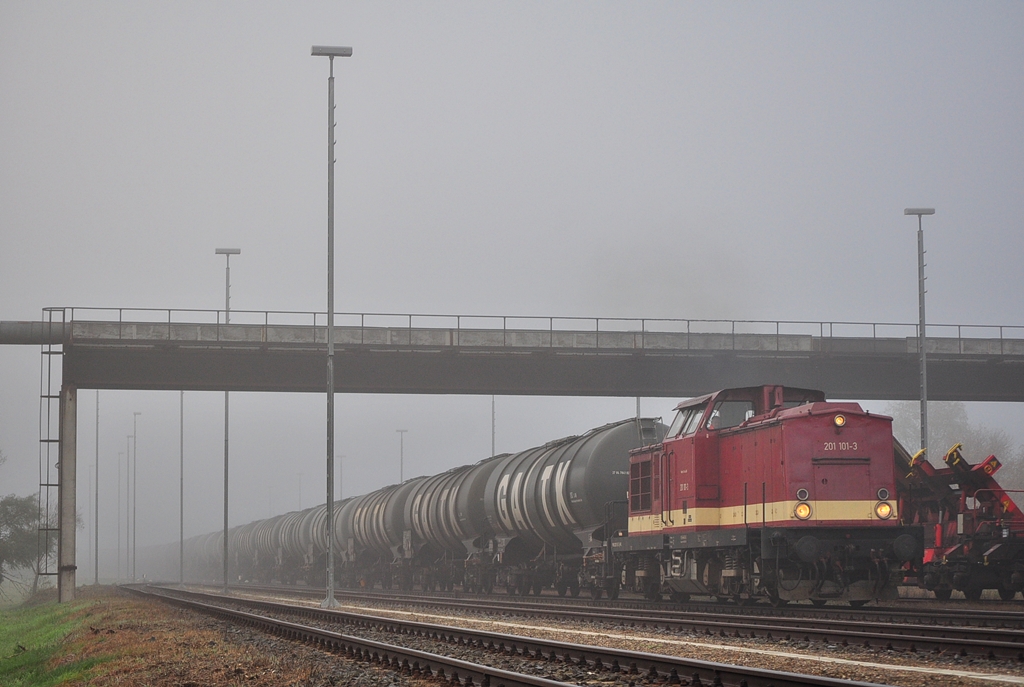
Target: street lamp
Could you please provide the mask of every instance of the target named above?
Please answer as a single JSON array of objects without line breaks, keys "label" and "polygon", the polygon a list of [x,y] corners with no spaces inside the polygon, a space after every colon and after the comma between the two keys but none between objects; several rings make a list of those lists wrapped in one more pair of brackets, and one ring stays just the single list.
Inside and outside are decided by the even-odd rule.
[{"label": "street lamp", "polygon": [[[223,593],[228,593],[228,571],[229,561],[228,528],[229,442],[229,391],[224,391],[224,494],[223,498],[224,506],[223,529]],[[214,254],[226,256],[225,317],[225,326],[230,322],[230,255],[240,255],[241,250],[237,248],[216,248]]]},{"label": "street lamp", "polygon": [[928,446],[926,353],[925,346],[926,340],[925,293],[924,254],[925,256],[922,220],[922,216],[935,214],[935,208],[905,208],[904,215],[916,215],[919,221],[919,225],[917,237],[918,241],[919,309],[919,349],[920,371],[920,415],[921,449],[926,451]]},{"label": "street lamp", "polygon": [[98,517],[99,507],[99,411],[99,391],[97,388],[96,393],[96,423],[95,446],[95,477],[94,530],[94,585],[98,585],[98,573],[99,565],[98,561],[99,551],[99,545],[98,541],[99,537]]},{"label": "street lamp", "polygon": [[184,557],[183,536],[183,520],[184,508],[183,489],[184,485],[183,476],[183,463],[184,455],[183,440],[184,436],[183,427],[184,413],[183,415],[184,390],[180,390],[180,401],[179,444],[180,451],[179,464],[179,586],[184,587],[183,564]]},{"label": "street lamp", "polygon": [[333,364],[334,350],[334,165],[334,109],[334,84],[333,61],[335,57],[351,57],[352,47],[314,45],[311,49],[312,56],[325,56],[329,58],[328,102],[328,209],[327,322],[327,445],[326,449],[327,471],[327,583],[326,596],[321,606],[325,608],[334,608],[340,605],[334,597],[334,558],[333,554],[334,524],[334,372]]},{"label": "street lamp", "polygon": [[133,475],[132,528],[132,581],[134,582],[136,578],[137,533],[137,521],[136,517],[137,511],[137,417],[143,413],[140,412],[133,412],[133,466],[132,471]]},{"label": "street lamp", "polygon": [[405,429],[399,429],[395,431],[400,434],[400,476],[399,483],[401,484],[404,480],[404,434],[409,431]]},{"label": "street lamp", "polygon": [[125,490],[126,494],[125,509],[125,551],[126,555],[125,564],[125,580],[129,579],[133,580],[133,574],[131,568],[131,526],[132,524],[130,516],[132,499],[131,480],[132,473],[131,450],[131,435],[126,435],[126,450],[125,454],[126,476]]},{"label": "street lamp", "polygon": [[117,491],[118,497],[118,508],[116,521],[117,523],[117,570],[115,579],[117,584],[121,582],[121,562],[120,558],[121,548],[121,523],[120,519],[121,513],[121,461],[122,453],[118,451],[118,464],[117,462],[118,474],[117,483],[118,487]]}]

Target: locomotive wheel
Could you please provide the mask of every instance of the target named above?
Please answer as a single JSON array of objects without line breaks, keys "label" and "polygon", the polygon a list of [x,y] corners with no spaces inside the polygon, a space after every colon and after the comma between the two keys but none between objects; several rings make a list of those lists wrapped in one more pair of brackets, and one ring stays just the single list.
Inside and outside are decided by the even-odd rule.
[{"label": "locomotive wheel", "polygon": [[868,600],[849,600],[849,604],[852,608],[856,609],[864,607],[868,602]]},{"label": "locomotive wheel", "polygon": [[948,588],[939,588],[932,591],[936,599],[942,601],[949,601],[951,597],[952,590]]},{"label": "locomotive wheel", "polygon": [[596,601],[601,599],[603,595],[603,588],[596,586],[592,586],[590,592],[591,590],[591,598]]},{"label": "locomotive wheel", "polygon": [[516,595],[517,589],[516,584],[513,580],[509,580],[506,584],[506,591],[509,596],[513,596]]},{"label": "locomotive wheel", "polygon": [[1006,601],[1010,601],[1014,599],[1016,595],[1016,591],[1014,590],[1005,588],[1001,586],[998,591],[1001,600]]},{"label": "locomotive wheel", "polygon": [[532,589],[534,596],[539,596],[542,594],[544,586],[540,580],[535,580],[533,583]]},{"label": "locomotive wheel", "polygon": [[964,590],[964,594],[967,600],[973,602],[980,601],[982,595],[983,589],[979,586],[975,586],[973,585]]},{"label": "locomotive wheel", "polygon": [[493,589],[493,581],[490,576],[485,576],[482,581],[481,591],[485,594],[490,594]]},{"label": "locomotive wheel", "polygon": [[519,580],[518,589],[518,594],[521,596],[526,596],[530,593],[531,585],[530,580],[524,576],[524,577]]},{"label": "locomotive wheel", "polygon": [[660,584],[654,582],[650,582],[644,586],[644,598],[649,601],[656,602],[661,600]]},{"label": "locomotive wheel", "polygon": [[570,580],[569,585],[569,593],[572,598],[578,597],[580,592],[580,586],[578,580]]},{"label": "locomotive wheel", "polygon": [[827,600],[821,599],[812,599],[811,602],[813,606],[818,607],[822,607],[826,606],[827,602]]},{"label": "locomotive wheel", "polygon": [[620,589],[617,581],[613,581],[607,590],[608,598],[611,600],[615,600],[619,597],[619,593]]},{"label": "locomotive wheel", "polygon": [[560,597],[565,597],[568,587],[568,583],[564,579],[560,579],[556,581],[555,586],[556,591]]},{"label": "locomotive wheel", "polygon": [[772,606],[776,608],[780,608],[786,606],[789,602],[788,600],[774,595],[769,595],[769,601]]},{"label": "locomotive wheel", "polygon": [[689,601],[690,597],[688,593],[676,591],[670,592],[670,600],[675,603],[685,603]]}]

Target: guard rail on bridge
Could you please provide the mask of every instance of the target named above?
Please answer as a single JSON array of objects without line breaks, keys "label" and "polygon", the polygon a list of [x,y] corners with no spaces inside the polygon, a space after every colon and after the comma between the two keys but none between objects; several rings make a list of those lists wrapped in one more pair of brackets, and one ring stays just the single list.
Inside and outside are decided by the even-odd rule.
[{"label": "guard rail on bridge", "polygon": [[[917,354],[919,342],[916,324],[891,323],[625,318],[594,318],[340,313],[335,316],[336,346],[551,350],[672,352],[687,351],[743,351],[789,353]],[[39,344],[43,338],[54,343],[83,344],[118,341],[124,344],[217,344],[269,346],[322,347],[326,344],[326,314],[321,312],[231,311],[232,323],[224,324],[224,310],[50,308],[43,323],[22,323],[21,335]],[[1024,326],[958,325],[930,324],[925,350],[931,355],[1024,356]]]}]

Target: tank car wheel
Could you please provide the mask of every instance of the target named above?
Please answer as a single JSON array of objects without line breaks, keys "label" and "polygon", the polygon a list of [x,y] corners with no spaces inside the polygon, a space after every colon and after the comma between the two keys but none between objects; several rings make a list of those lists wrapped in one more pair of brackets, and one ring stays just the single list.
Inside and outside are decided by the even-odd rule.
[{"label": "tank car wheel", "polygon": [[676,591],[670,592],[670,600],[674,603],[685,603],[690,600],[690,596],[688,593]]},{"label": "tank car wheel", "polygon": [[812,599],[811,602],[813,606],[818,607],[822,607],[826,606],[827,602],[827,600],[821,599]]},{"label": "tank car wheel", "polygon": [[649,601],[656,602],[661,600],[660,584],[651,582],[644,587],[644,598]]},{"label": "tank car wheel", "polygon": [[509,580],[506,584],[506,591],[509,596],[515,596],[517,592],[517,588],[516,584],[513,580]]},{"label": "tank car wheel", "polygon": [[603,595],[603,589],[597,586],[593,586],[590,590],[591,594],[591,598],[596,601],[601,599]]},{"label": "tank car wheel", "polygon": [[620,590],[618,582],[613,582],[606,591],[609,599],[614,600],[618,599]]},{"label": "tank car wheel", "polygon": [[572,598],[578,597],[580,592],[580,586],[578,580],[571,580],[569,583],[569,593]]},{"label": "tank car wheel", "polygon": [[1001,586],[998,591],[1001,601],[1011,601],[1015,598],[1016,594],[1015,590],[1005,588]]},{"label": "tank car wheel", "polygon": [[769,595],[769,601],[772,606],[776,608],[780,608],[786,606],[789,602],[788,600],[774,595]]},{"label": "tank car wheel", "polygon": [[849,604],[851,608],[858,609],[865,606],[870,602],[867,600],[849,600]]},{"label": "tank car wheel", "polygon": [[560,597],[564,597],[566,595],[568,588],[568,583],[563,579],[558,579],[555,584],[555,588],[557,593]]},{"label": "tank car wheel", "polygon": [[480,591],[485,594],[491,594],[493,589],[493,580],[489,576],[485,576],[482,581]]},{"label": "tank car wheel", "polygon": [[949,601],[951,598],[952,590],[948,588],[939,588],[932,591],[936,599],[940,601]]},{"label": "tank car wheel", "polygon": [[982,596],[983,588],[979,586],[972,585],[965,589],[963,592],[967,600],[973,602],[980,601]]}]

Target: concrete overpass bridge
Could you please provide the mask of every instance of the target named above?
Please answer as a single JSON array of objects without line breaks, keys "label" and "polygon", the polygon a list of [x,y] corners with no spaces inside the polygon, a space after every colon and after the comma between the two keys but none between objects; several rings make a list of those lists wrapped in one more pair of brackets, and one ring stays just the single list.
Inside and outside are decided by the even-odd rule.
[{"label": "concrete overpass bridge", "polygon": [[[335,393],[385,393],[688,397],[722,388],[776,383],[823,390],[831,398],[912,400],[919,398],[917,325],[886,323],[415,315],[342,313],[335,316]],[[0,322],[0,344],[41,345],[44,359],[41,397],[46,427],[40,431],[41,459],[59,466],[57,475],[44,478],[42,489],[56,492],[60,521],[47,528],[58,535],[57,575],[60,600],[73,599],[75,584],[75,492],[78,389],[110,389],[326,392],[326,314],[309,312],[232,311],[232,322],[226,325],[222,311],[129,309],[48,308],[39,322]],[[930,400],[1024,401],[1024,326],[929,325],[926,345]]]},{"label": "concrete overpass bridge", "polygon": [[[337,314],[335,322],[335,388],[338,393],[388,393],[686,397],[726,387],[777,383],[820,389],[833,398],[911,400],[919,398],[917,326],[912,324],[884,323],[594,318],[502,317],[389,314]],[[43,322],[0,322],[0,343],[45,344],[61,355],[62,383],[79,388],[324,392],[325,313],[231,311],[232,323],[223,324],[223,311],[60,308],[46,310]],[[929,399],[973,401],[1024,401],[1024,326],[928,325]]]}]

